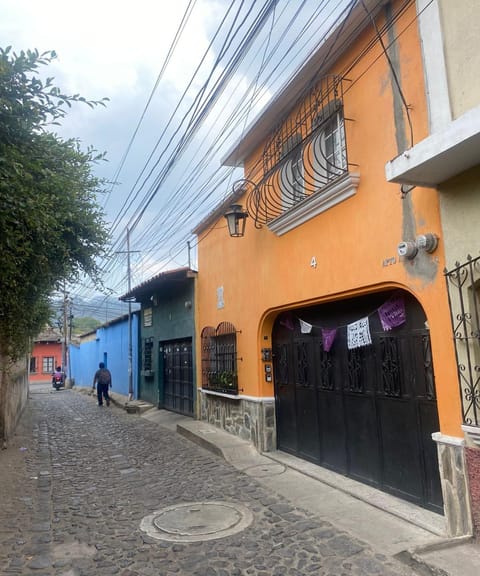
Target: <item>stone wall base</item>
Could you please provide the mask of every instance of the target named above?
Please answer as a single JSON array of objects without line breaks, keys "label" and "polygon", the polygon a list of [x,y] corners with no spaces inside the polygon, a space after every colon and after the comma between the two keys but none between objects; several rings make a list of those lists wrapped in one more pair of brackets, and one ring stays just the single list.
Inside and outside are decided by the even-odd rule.
[{"label": "stone wall base", "polygon": [[480,450],[475,448],[467,448],[465,449],[470,491],[470,495],[472,514],[472,518],[474,535],[477,539],[480,538]]},{"label": "stone wall base", "polygon": [[260,453],[274,450],[276,446],[275,417],[275,408],[274,399],[254,399],[243,397],[230,397],[226,395],[214,394],[210,392],[200,391],[200,419],[252,443]]},{"label": "stone wall base", "polygon": [[480,540],[480,427],[463,426],[466,442],[465,455],[468,474],[469,488],[473,528],[474,536]]},{"label": "stone wall base", "polygon": [[449,536],[454,537],[473,535],[467,472],[465,458],[465,443],[463,439],[444,435],[440,433],[436,433],[431,436],[437,444],[438,455],[447,531]]}]

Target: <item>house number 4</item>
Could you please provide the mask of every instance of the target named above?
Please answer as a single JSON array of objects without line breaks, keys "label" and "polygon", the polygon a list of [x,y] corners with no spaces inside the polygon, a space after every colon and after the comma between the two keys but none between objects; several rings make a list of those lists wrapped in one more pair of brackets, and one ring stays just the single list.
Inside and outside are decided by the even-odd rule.
[{"label": "house number 4", "polygon": [[310,264],[311,267],[313,268],[317,268],[317,261],[315,256],[314,255],[311,259]]}]

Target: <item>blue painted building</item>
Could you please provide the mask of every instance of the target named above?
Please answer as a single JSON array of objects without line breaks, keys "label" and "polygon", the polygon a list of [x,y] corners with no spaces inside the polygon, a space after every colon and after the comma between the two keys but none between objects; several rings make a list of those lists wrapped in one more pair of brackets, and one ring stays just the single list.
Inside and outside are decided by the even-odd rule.
[{"label": "blue painted building", "polygon": [[[128,314],[104,324],[92,332],[82,335],[79,345],[71,344],[69,348],[70,360],[70,377],[74,379],[76,387],[91,387],[94,375],[100,362],[104,362],[106,366],[112,373],[112,391],[127,396],[129,392],[128,363],[129,331]],[[138,398],[138,312],[133,312],[132,317],[132,360],[133,398]]]}]

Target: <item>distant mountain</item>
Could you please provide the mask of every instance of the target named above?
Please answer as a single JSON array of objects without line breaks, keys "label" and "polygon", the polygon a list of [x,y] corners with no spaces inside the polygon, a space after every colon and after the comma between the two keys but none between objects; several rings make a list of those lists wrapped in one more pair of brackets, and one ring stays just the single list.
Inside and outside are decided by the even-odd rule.
[{"label": "distant mountain", "polygon": [[[86,328],[85,333],[97,326],[122,316],[128,313],[128,304],[120,301],[116,297],[96,295],[89,298],[84,298],[77,296],[68,296],[67,318],[67,322],[70,322],[70,315],[73,325],[81,323]],[[62,297],[56,296],[51,300],[54,317],[52,324],[56,326],[61,330],[64,322],[64,301]],[[139,308],[138,304],[132,303],[132,311]],[[78,334],[78,328],[74,331]]]},{"label": "distant mountain", "polygon": [[[100,324],[110,321],[123,315],[128,313],[128,304],[120,301],[116,298],[108,296],[95,296],[89,299],[74,297],[72,300],[71,310],[74,318],[93,318],[99,321]],[[139,306],[133,303],[132,308],[134,311]]]}]

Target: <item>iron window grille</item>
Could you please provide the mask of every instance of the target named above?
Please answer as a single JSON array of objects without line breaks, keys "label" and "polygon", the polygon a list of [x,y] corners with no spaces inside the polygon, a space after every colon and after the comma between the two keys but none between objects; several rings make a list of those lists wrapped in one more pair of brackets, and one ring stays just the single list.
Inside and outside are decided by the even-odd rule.
[{"label": "iron window grille", "polygon": [[212,327],[205,327],[202,331],[201,335],[202,357],[202,389],[236,395],[238,394],[237,356],[236,341],[236,330],[234,324],[227,322],[221,322],[216,329]]},{"label": "iron window grille", "polygon": [[303,180],[304,176],[302,152],[301,144],[302,140],[300,132],[291,136],[286,142],[281,157],[285,159],[280,164],[279,182],[282,207],[285,211],[305,197]]},{"label": "iron window grille", "polygon": [[444,271],[446,278],[449,297],[450,309],[458,370],[463,421],[467,425],[480,427],[480,307],[479,303],[480,293],[480,257],[473,258],[469,254],[466,261],[462,264],[456,261],[454,269]]},{"label": "iron window grille", "polygon": [[142,372],[143,376],[148,377],[153,376],[153,337],[143,339],[142,354]]},{"label": "iron window grille", "polygon": [[347,80],[339,76],[330,75],[323,78],[310,88],[302,98],[296,114],[283,120],[272,133],[264,148],[262,157],[263,177],[251,190],[247,198],[247,210],[254,219],[257,226],[268,224],[313,194],[320,193],[348,173],[347,149],[343,108],[343,85]]}]

